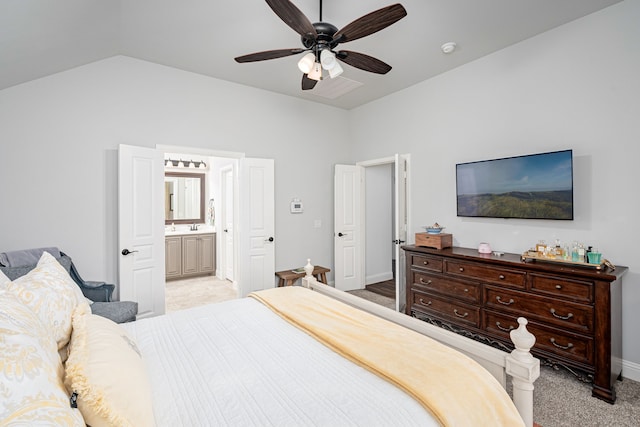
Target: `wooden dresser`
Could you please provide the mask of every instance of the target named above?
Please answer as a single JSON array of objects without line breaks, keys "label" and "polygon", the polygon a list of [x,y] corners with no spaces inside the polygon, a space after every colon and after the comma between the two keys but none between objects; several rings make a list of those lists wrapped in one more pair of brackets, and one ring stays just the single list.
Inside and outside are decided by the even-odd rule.
[{"label": "wooden dresser", "polygon": [[439,250],[414,246],[403,246],[406,253],[406,314],[486,343],[511,350],[509,332],[518,326],[516,319],[522,315],[529,320],[528,328],[537,338],[532,352],[544,364],[567,368],[582,380],[593,382],[592,395],[610,403],[615,401],[614,384],[622,372],[622,352],[621,279],[628,268],[619,266],[612,270],[600,271],[589,267],[565,265],[541,261],[523,262],[518,254],[491,255],[479,253],[474,249],[456,247]]}]

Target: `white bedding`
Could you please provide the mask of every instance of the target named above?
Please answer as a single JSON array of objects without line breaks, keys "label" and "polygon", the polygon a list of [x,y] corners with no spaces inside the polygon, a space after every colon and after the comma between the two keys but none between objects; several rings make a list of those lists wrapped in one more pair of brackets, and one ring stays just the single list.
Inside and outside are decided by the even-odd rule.
[{"label": "white bedding", "polygon": [[333,426],[434,426],[438,425],[428,412],[417,402],[395,386],[340,356],[290,324],[254,299],[246,298],[197,308],[122,325],[137,342],[148,367],[153,395],[154,414],[157,426]]}]

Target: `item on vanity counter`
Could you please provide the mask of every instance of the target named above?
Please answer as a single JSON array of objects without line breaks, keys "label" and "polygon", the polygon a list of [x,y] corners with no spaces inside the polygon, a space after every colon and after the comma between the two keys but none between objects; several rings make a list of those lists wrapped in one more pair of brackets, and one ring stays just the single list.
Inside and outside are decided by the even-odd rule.
[{"label": "item on vanity counter", "polygon": [[485,242],[483,242],[479,244],[478,248],[478,252],[484,254],[491,254],[492,252],[492,250],[490,244]]},{"label": "item on vanity counter", "polygon": [[443,233],[433,234],[428,232],[426,233],[415,233],[415,242],[416,246],[420,246],[429,247],[436,249],[441,249],[448,248],[453,246],[453,239],[451,233]]},{"label": "item on vanity counter", "polygon": [[423,226],[428,234],[440,234],[445,227],[441,226],[436,222],[432,225],[427,226]]}]

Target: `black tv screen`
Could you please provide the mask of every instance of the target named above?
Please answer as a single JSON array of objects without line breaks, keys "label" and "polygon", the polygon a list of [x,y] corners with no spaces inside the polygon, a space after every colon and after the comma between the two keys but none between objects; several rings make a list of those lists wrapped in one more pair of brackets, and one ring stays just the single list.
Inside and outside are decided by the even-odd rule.
[{"label": "black tv screen", "polygon": [[457,212],[458,217],[480,217],[536,219],[573,220],[573,181],[572,150],[560,151],[481,161],[456,164]]}]

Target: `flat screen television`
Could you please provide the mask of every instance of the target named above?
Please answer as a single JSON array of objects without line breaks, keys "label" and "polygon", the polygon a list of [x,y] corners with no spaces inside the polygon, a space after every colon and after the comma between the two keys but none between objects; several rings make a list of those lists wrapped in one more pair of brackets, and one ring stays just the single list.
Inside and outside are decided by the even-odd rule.
[{"label": "flat screen television", "polygon": [[573,173],[572,150],[560,151],[465,163],[456,164],[457,216],[464,217],[515,218],[528,219],[573,220]]}]

